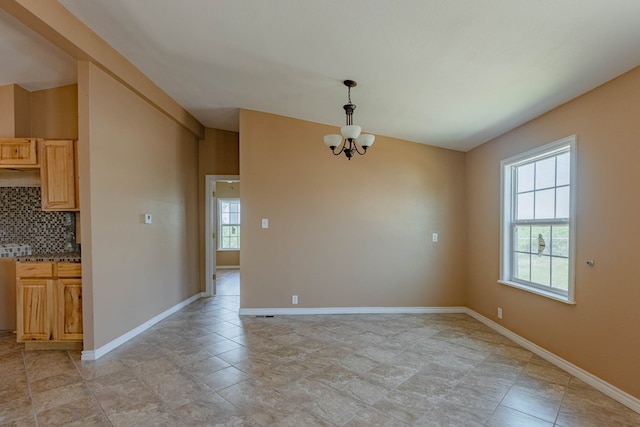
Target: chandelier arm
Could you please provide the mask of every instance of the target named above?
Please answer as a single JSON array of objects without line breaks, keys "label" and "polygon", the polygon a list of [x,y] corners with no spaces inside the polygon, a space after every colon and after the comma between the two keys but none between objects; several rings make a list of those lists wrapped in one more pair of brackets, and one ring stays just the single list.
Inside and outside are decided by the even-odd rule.
[{"label": "chandelier arm", "polygon": [[343,153],[345,149],[345,145],[344,140],[340,145],[341,149],[340,150],[336,152],[335,149],[339,147],[333,147],[335,148],[331,150],[333,154],[337,156]]},{"label": "chandelier arm", "polygon": [[[353,145],[355,152],[356,152],[360,155],[364,155],[366,152],[366,148],[359,145],[355,139]],[[359,149],[359,147],[363,149],[362,153]]]}]

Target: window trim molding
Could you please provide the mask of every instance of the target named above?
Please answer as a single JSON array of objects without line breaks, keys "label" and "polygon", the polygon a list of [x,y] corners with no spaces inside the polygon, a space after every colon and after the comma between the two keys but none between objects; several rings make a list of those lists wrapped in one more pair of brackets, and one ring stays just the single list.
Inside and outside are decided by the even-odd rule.
[{"label": "window trim molding", "polygon": [[[577,205],[577,136],[573,134],[564,138],[504,159],[500,163],[500,277],[498,283],[550,298],[568,304],[575,304],[576,227]],[[511,249],[513,236],[511,232],[513,204],[512,189],[512,174],[506,170],[521,163],[529,163],[537,157],[543,158],[551,154],[556,150],[560,150],[569,145],[570,166],[570,181],[569,246],[569,268],[568,289],[566,297],[562,295],[540,288],[509,280],[511,276]]]},{"label": "window trim molding", "polygon": [[[240,251],[240,248],[225,248],[221,247],[222,243],[222,226],[236,226],[241,229],[241,222],[236,224],[222,224],[221,218],[222,214],[221,210],[222,202],[227,201],[236,201],[240,203],[240,197],[227,197],[225,198],[217,198],[217,216],[218,220],[217,223],[217,228],[216,232],[218,236],[217,241],[217,246],[216,251],[219,252],[236,251]],[[241,217],[238,218],[241,219]]]}]

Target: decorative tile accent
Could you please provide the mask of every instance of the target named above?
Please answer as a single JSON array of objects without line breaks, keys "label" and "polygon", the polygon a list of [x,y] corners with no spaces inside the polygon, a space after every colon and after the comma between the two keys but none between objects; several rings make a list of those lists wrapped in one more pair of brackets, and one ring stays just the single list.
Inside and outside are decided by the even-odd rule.
[{"label": "decorative tile accent", "polygon": [[2,244],[0,247],[0,258],[11,258],[19,256],[32,255],[32,250],[30,246],[22,244]]},{"label": "decorative tile accent", "polygon": [[66,262],[81,263],[81,256],[80,252],[65,252],[63,253],[42,253],[30,255],[23,255],[15,256],[13,260],[20,262]]},{"label": "decorative tile accent", "polygon": [[68,212],[43,212],[41,208],[41,187],[0,187],[0,244],[25,244],[31,247],[33,253],[49,253],[70,252],[78,250],[75,240],[75,214]]}]

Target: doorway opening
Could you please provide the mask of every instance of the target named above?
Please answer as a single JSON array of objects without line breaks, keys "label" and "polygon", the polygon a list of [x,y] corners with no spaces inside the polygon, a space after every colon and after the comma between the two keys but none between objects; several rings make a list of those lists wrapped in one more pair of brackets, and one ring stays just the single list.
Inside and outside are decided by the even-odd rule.
[{"label": "doorway opening", "polygon": [[206,296],[218,295],[233,296],[240,296],[240,238],[241,232],[240,175],[207,175],[205,189],[205,226],[206,242],[205,247],[206,269]]}]

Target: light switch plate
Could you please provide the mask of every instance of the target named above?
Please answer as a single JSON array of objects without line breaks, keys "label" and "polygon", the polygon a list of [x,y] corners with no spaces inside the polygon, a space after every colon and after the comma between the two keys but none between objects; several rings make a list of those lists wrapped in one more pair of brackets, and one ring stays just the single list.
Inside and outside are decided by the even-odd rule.
[{"label": "light switch plate", "polygon": [[438,242],[438,233],[432,233],[432,242]]},{"label": "light switch plate", "polygon": [[269,220],[265,218],[263,218],[261,224],[262,228],[265,229],[269,228]]},{"label": "light switch plate", "polygon": [[149,213],[145,213],[144,216],[144,223],[147,224],[152,224],[152,215]]}]

